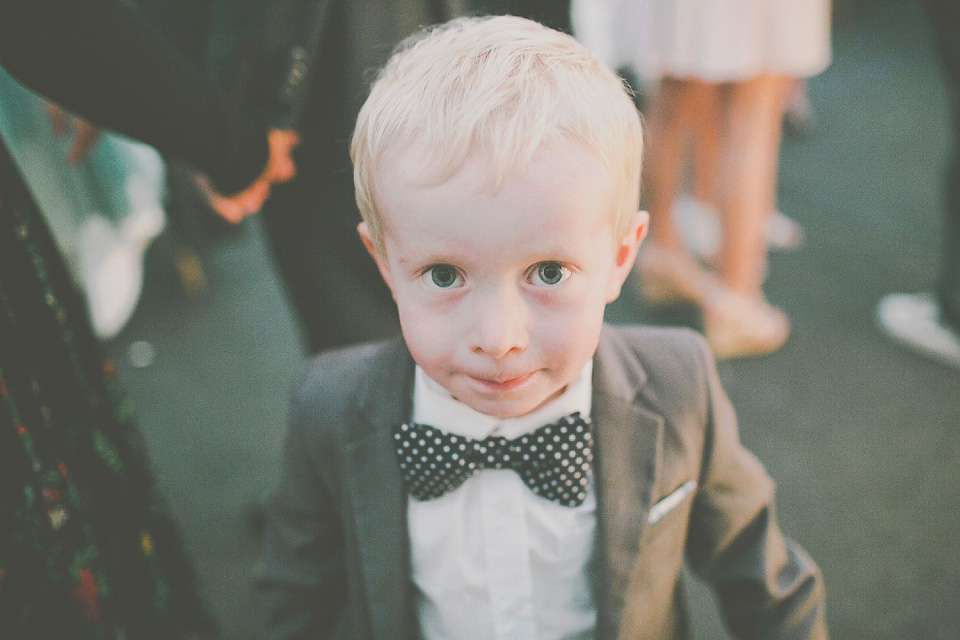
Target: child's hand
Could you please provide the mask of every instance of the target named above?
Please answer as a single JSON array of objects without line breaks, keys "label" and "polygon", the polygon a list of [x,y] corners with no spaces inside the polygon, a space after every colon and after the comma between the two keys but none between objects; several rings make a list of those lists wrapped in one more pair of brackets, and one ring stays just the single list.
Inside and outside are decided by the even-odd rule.
[{"label": "child's hand", "polygon": [[242,191],[229,197],[217,193],[203,175],[195,176],[198,185],[211,207],[225,219],[235,224],[243,220],[246,216],[258,212],[269,195],[272,184],[286,182],[295,176],[296,170],[291,151],[300,143],[297,132],[285,130],[271,130],[268,135],[269,157],[263,173],[249,186]]},{"label": "child's hand", "polygon": [[67,113],[58,105],[48,101],[47,110],[55,136],[68,135],[68,120],[72,125],[74,134],[72,143],[67,155],[67,159],[70,164],[74,164],[83,159],[99,138],[101,132],[100,128],[87,121]]}]

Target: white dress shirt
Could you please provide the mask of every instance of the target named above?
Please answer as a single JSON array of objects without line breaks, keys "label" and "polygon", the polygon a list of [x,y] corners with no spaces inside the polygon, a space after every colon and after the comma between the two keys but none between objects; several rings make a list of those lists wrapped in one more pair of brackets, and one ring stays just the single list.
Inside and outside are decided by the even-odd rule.
[{"label": "white dress shirt", "polygon": [[[596,607],[591,588],[591,566],[596,523],[596,500],[592,481],[583,504],[570,508],[535,495],[512,470],[485,469],[439,499],[421,501],[409,496],[408,515],[413,579],[417,588],[417,608],[423,637],[427,640],[542,640],[591,638],[596,622]],[[420,369],[416,368],[413,421],[477,440],[494,434],[513,439],[576,411],[590,416],[592,360],[558,397],[531,414],[503,421],[477,412],[458,401]]]}]

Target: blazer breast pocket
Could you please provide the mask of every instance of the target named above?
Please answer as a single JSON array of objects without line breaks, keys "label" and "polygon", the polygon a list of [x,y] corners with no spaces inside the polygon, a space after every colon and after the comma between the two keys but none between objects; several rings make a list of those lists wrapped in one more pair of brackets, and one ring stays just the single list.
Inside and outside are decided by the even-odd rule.
[{"label": "blazer breast pocket", "polygon": [[694,481],[690,480],[682,484],[672,492],[651,506],[648,513],[647,519],[648,525],[655,525],[687,500],[696,489],[698,484]]}]

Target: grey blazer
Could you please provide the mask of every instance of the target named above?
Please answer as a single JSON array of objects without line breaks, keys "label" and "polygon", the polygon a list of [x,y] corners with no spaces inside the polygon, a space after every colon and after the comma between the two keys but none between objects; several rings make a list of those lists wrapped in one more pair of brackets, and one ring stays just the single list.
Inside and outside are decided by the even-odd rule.
[{"label": "grey blazer", "polygon": [[[594,360],[593,420],[598,521],[594,583],[598,614],[597,638],[671,639],[689,637],[680,582],[683,560],[715,587],[730,630],[740,638],[826,638],[823,585],[818,568],[798,546],[781,535],[774,514],[774,485],[759,462],[739,444],[734,411],[721,388],[709,349],[695,332],[674,329],[605,326]],[[268,508],[264,570],[257,586],[266,639],[333,638],[393,640],[418,637],[406,523],[407,496],[393,449],[390,427],[410,417],[414,364],[401,340],[324,353],[308,363],[296,388],[281,480]]]}]

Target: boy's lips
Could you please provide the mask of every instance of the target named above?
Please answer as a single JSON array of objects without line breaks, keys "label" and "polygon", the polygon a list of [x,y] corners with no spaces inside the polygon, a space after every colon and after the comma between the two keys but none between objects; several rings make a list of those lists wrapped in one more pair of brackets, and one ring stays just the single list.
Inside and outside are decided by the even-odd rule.
[{"label": "boy's lips", "polygon": [[487,389],[493,391],[500,391],[500,392],[513,390],[522,385],[533,377],[536,372],[531,372],[517,376],[488,378],[470,375],[470,379]]}]

